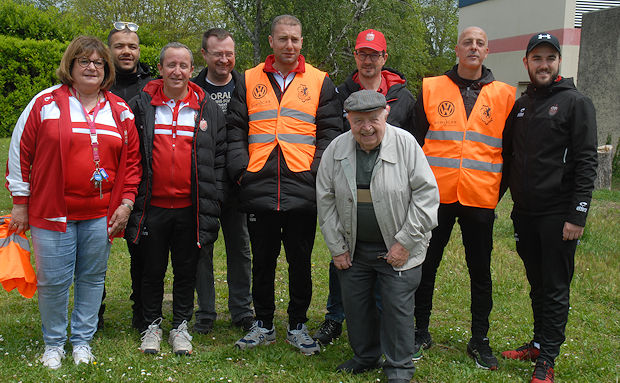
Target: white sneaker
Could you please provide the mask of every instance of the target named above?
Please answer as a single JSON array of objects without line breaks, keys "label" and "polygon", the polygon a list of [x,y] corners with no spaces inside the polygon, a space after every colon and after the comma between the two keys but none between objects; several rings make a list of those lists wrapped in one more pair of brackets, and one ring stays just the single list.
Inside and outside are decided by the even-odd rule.
[{"label": "white sneaker", "polygon": [[62,364],[62,360],[65,356],[65,352],[63,348],[58,346],[47,346],[46,344],[44,353],[41,357],[41,361],[44,366],[54,370],[60,368]]},{"label": "white sneaker", "polygon": [[184,320],[177,328],[170,331],[169,338],[169,342],[173,349],[173,352],[177,355],[189,355],[193,352],[193,348],[191,343],[192,337],[188,332],[187,321]]},{"label": "white sneaker", "polygon": [[140,350],[144,353],[149,354],[154,354],[159,353],[160,349],[160,345],[162,337],[162,331],[159,325],[160,325],[163,319],[159,318],[154,321],[148,327],[142,334]]},{"label": "white sneaker", "polygon": [[242,338],[238,340],[234,345],[241,350],[250,349],[260,345],[269,345],[275,343],[276,339],[275,326],[274,328],[273,324],[271,329],[264,328],[262,320],[255,320],[249,332]]},{"label": "white sneaker", "polygon": [[74,346],[72,355],[75,363],[77,366],[81,363],[89,364],[95,360],[95,358],[91,351],[91,347],[87,344],[80,345]]},{"label": "white sneaker", "polygon": [[309,355],[318,354],[320,351],[320,347],[313,338],[309,336],[307,328],[305,324],[299,323],[296,328],[292,329],[287,325],[287,337],[286,342],[290,344],[299,349],[301,353],[305,355]]}]

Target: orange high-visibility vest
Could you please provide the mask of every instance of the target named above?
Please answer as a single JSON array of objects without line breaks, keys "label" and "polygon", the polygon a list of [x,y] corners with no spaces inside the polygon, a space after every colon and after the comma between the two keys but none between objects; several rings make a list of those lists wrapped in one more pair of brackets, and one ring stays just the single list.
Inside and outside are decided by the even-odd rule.
[{"label": "orange high-visibility vest", "polygon": [[21,295],[27,298],[32,298],[37,288],[37,281],[35,273],[30,260],[30,247],[29,242],[24,233],[17,234],[13,233],[9,234],[8,226],[11,218],[9,214],[9,216],[0,217],[0,282],[6,291],[10,291],[16,288]]},{"label": "orange high-visibility vest", "polygon": [[430,126],[425,138],[424,151],[438,183],[441,203],[453,203],[457,201],[466,206],[494,209],[498,202],[503,163],[502,154],[502,136],[506,119],[515,101],[516,88],[498,81],[483,86],[468,119],[459,87],[445,75],[423,79],[423,98],[425,113]]},{"label": "orange high-visibility vest", "polygon": [[279,102],[267,75],[263,70],[264,63],[245,71],[246,89],[246,97],[249,121],[248,143],[249,147],[249,163],[246,171],[257,172],[262,169],[275,146],[279,144],[288,168],[294,172],[309,171],[316,148],[316,130],[315,119],[319,101],[320,92],[326,73],[319,70],[306,63],[304,73],[297,73]]}]

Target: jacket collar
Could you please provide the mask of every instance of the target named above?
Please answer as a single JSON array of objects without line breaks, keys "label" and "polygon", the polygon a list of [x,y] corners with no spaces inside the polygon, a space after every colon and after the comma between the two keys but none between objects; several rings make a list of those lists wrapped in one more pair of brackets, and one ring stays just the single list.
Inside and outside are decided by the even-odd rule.
[{"label": "jacket collar", "polygon": [[[382,140],[378,158],[384,161],[392,163],[396,163],[397,159],[396,140],[395,127],[389,124],[386,124],[386,130]],[[344,133],[349,135],[349,139],[347,139],[343,148],[335,152],[334,159],[337,160],[343,160],[347,158],[355,164],[355,158],[356,142],[350,130],[350,132]]]}]

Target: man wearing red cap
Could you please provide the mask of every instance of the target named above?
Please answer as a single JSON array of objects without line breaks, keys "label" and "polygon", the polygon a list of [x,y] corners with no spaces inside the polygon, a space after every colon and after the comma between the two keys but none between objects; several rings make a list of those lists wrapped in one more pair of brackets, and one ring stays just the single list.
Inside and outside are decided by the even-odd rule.
[{"label": "man wearing red cap", "polygon": [[[403,74],[385,66],[388,56],[385,36],[380,31],[369,29],[359,33],[357,37],[354,54],[357,68],[337,89],[339,99],[343,102],[353,93],[362,89],[377,91],[385,96],[390,109],[387,119],[388,124],[401,128],[413,134],[415,98],[406,87],[407,82]],[[345,319],[338,277],[333,261],[329,265],[329,294],[326,307],[327,311],[324,321],[313,337],[323,345],[328,344],[342,333],[342,323]],[[351,130],[348,122],[346,110],[343,116],[343,127],[345,131]]]}]

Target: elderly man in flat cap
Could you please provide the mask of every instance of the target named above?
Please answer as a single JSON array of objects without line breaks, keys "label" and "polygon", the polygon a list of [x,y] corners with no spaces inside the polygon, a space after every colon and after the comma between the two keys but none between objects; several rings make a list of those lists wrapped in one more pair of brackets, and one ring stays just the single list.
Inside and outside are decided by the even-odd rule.
[{"label": "elderly man in flat cap", "polygon": [[[338,366],[336,370],[355,374],[378,368],[381,355],[386,357],[382,366],[390,383],[410,382],[415,370],[412,360],[414,348],[414,325],[412,321],[415,292],[420,280],[422,265],[432,229],[436,226],[439,197],[435,179],[422,150],[412,135],[386,123],[389,107],[383,94],[369,90],[362,90],[351,94],[344,103],[351,130],[337,137],[324,152],[317,176],[317,199],[319,223],[340,278],[345,315],[348,319],[348,337],[354,353],[353,358]],[[379,314],[375,300],[375,285],[381,290],[383,309]]]}]

